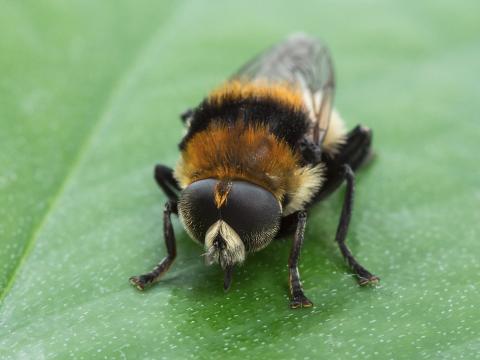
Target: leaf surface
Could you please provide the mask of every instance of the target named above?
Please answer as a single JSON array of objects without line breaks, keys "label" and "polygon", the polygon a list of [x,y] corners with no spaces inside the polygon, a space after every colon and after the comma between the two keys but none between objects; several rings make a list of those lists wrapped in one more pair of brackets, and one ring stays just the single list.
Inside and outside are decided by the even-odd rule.
[{"label": "leaf surface", "polygon": [[[77,1],[68,5],[55,1],[3,2],[0,22],[0,358],[239,358],[384,359],[475,358],[480,353],[478,303],[480,193],[479,189],[478,144],[479,42],[478,3],[400,2],[296,2],[279,7],[277,2],[179,2]],[[375,161],[358,175],[355,209],[348,244],[364,265],[381,277],[381,287],[360,289],[346,268],[333,241],[344,191],[340,191],[310,212],[300,270],[307,294],[316,305],[313,309],[292,311],[287,306],[287,261],[290,244],[286,238],[249,258],[235,274],[230,293],[223,293],[221,270],[203,265],[201,248],[192,242],[175,219],[179,257],[161,283],[141,294],[128,285],[127,277],[148,270],[165,255],[161,222],[164,197],[151,178],[154,163],[175,166],[182,129],[178,114],[196,103],[251,56],[292,32],[301,30],[322,37],[331,46],[338,79],[336,104],[350,128],[360,122],[374,129]]]}]

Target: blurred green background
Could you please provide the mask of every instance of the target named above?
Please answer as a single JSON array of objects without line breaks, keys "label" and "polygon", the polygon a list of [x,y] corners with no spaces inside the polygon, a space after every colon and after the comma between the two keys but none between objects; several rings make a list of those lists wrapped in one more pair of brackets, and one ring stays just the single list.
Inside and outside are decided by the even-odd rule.
[{"label": "blurred green background", "polygon": [[[0,358],[72,358],[85,359],[182,358],[397,359],[480,359],[479,223],[480,219],[478,95],[480,91],[480,3],[476,1],[290,1],[108,1],[0,1]],[[235,275],[231,292],[223,294],[221,270],[203,265],[201,251],[175,221],[179,258],[163,281],[146,293],[136,292],[127,282],[129,276],[147,270],[164,255],[161,217],[164,198],[152,179],[153,165],[158,162],[173,166],[178,156],[177,144],[183,131],[177,114],[193,105],[255,53],[299,29],[323,38],[331,48],[338,77],[336,104],[350,127],[360,122],[373,128],[377,160],[358,175],[356,206],[348,242],[360,260],[382,278],[381,287],[360,289],[346,268],[333,240],[340,211],[343,190],[315,208],[310,214],[301,266],[306,293],[316,305],[313,309],[292,311],[287,306],[287,261],[290,242],[279,241],[249,259]]]}]

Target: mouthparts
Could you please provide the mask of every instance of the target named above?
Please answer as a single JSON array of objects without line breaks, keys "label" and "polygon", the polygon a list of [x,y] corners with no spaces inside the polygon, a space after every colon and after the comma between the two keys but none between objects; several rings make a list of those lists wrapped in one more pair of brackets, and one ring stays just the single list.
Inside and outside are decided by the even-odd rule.
[{"label": "mouthparts", "polygon": [[224,270],[224,290],[226,293],[229,289],[231,285],[233,272],[234,267],[232,264],[231,266],[227,266]]},{"label": "mouthparts", "polygon": [[227,292],[231,285],[234,265],[244,261],[246,253],[244,245],[238,234],[225,222],[222,220],[217,220],[207,231],[205,239],[206,259],[206,263],[209,265],[216,262],[221,266],[224,271],[224,290]]}]

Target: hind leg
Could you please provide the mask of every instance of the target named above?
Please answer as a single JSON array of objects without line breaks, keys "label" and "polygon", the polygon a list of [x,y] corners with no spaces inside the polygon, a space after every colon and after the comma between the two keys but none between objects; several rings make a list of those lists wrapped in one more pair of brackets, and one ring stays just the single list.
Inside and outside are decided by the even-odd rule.
[{"label": "hind leg", "polygon": [[343,170],[346,183],[346,191],[344,201],[336,235],[336,241],[344,258],[351,269],[358,279],[359,284],[362,286],[370,284],[376,284],[380,279],[370,272],[357,261],[346,244],[346,238],[352,213],[354,197],[354,174],[349,165],[344,165]]},{"label": "hind leg", "polygon": [[358,125],[348,133],[346,143],[342,147],[339,154],[334,159],[335,162],[342,164],[348,164],[354,172],[370,158],[371,154],[372,130],[362,125]]},{"label": "hind leg", "polygon": [[320,191],[313,200],[312,203],[319,201],[327,197],[339,187],[343,183],[344,177],[344,171],[343,166],[347,164],[354,172],[364,163],[368,160],[371,155],[372,132],[370,129],[360,125],[358,125],[348,133],[346,142],[340,149],[338,153],[333,157],[327,154],[324,159],[322,159],[326,166],[325,180]]},{"label": "hind leg", "polygon": [[324,160],[327,168],[326,173],[326,179],[320,191],[310,205],[317,201],[324,199],[339,187],[346,180],[346,191],[344,201],[336,235],[336,241],[343,256],[350,268],[357,277],[360,285],[365,285],[378,282],[379,278],[370,272],[358,262],[351,252],[346,243],[346,238],[351,217],[354,197],[354,171],[367,161],[371,155],[371,148],[372,134],[371,130],[365,127],[358,125],[348,133],[347,140],[338,153],[333,157],[326,156]]}]

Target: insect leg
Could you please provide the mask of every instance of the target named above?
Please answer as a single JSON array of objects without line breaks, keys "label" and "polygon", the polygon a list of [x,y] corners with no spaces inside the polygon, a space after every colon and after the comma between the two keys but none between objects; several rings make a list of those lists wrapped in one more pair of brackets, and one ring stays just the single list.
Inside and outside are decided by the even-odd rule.
[{"label": "insect leg", "polygon": [[340,164],[349,164],[351,168],[355,171],[368,160],[371,154],[371,149],[372,133],[371,129],[361,125],[358,125],[348,133],[347,140],[336,159],[336,162]]},{"label": "insect leg", "polygon": [[157,183],[163,191],[170,201],[177,201],[178,197],[174,190],[181,191],[180,187],[176,179],[174,178],[172,169],[166,166],[159,164],[155,166],[154,172],[154,176]]},{"label": "insect leg", "polygon": [[191,117],[193,116],[194,110],[195,109],[190,108],[188,109],[182,113],[180,115],[181,120],[183,124],[186,124]]},{"label": "insect leg", "polygon": [[349,165],[343,165],[344,177],[346,181],[346,191],[343,205],[341,215],[336,234],[336,241],[344,258],[351,269],[358,278],[359,284],[362,286],[369,284],[377,283],[380,279],[376,276],[372,274],[359,263],[352,254],[345,241],[351,217],[354,197],[354,174]]},{"label": "insect leg", "polygon": [[345,176],[344,175],[343,165],[348,164],[352,170],[356,171],[368,158],[371,152],[372,131],[364,126],[358,125],[348,133],[347,140],[340,150],[339,153],[332,158],[325,158],[324,161],[326,168],[325,181],[320,191],[315,197],[312,203],[325,199],[342,184]]},{"label": "insect leg", "polygon": [[295,308],[310,307],[314,304],[305,296],[302,288],[300,276],[298,268],[298,264],[300,253],[303,243],[307,215],[305,211],[299,211],[297,219],[297,226],[293,241],[288,263],[289,265],[289,285],[291,298],[290,307]]},{"label": "insect leg", "polygon": [[163,216],[164,232],[164,237],[167,250],[167,256],[158,264],[154,268],[151,272],[137,276],[133,276],[129,279],[131,284],[135,286],[139,290],[143,290],[147,286],[158,280],[162,275],[166,273],[176,257],[176,244],[175,237],[171,220],[171,214],[177,212],[177,203],[170,200],[166,202]]},{"label": "insect leg", "polygon": [[292,214],[282,217],[279,230],[276,235],[275,238],[277,239],[285,237],[290,235],[294,233],[296,229],[298,221],[298,214],[296,213],[292,213]]},{"label": "insect leg", "polygon": [[305,137],[299,142],[299,148],[302,155],[302,159],[304,159],[305,163],[310,164],[317,164],[322,160],[321,157],[322,156],[321,147],[312,142],[311,140]]}]

